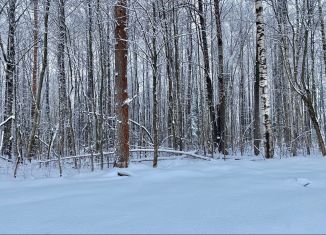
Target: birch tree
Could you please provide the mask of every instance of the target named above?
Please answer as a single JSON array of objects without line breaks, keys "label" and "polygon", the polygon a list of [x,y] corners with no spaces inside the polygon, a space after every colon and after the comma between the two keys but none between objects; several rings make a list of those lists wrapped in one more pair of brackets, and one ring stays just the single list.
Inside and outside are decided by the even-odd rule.
[{"label": "birch tree", "polygon": [[266,52],[265,43],[264,21],[263,14],[263,7],[262,0],[255,0],[256,16],[257,43],[257,61],[258,71],[257,69],[259,80],[259,84],[261,92],[262,114],[263,120],[264,132],[265,158],[272,158],[274,154],[273,138],[271,125],[270,112],[270,107],[269,88],[267,74]]}]

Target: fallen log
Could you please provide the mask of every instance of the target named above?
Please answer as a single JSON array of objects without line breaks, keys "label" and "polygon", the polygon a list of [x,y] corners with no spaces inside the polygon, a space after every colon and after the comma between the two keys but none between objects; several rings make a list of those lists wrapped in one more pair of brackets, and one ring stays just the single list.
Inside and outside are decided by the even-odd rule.
[{"label": "fallen log", "polygon": [[[208,161],[212,160],[212,158],[196,154],[192,152],[188,152],[175,150],[171,149],[158,149],[158,152],[165,153],[169,153],[173,154],[184,155],[195,159],[199,159]],[[92,154],[85,154],[73,156],[69,156],[61,158],[62,161],[67,160],[85,158],[91,158],[100,156],[100,153],[94,153]],[[141,149],[131,149],[130,152],[154,152],[154,149],[148,148],[149,149],[145,149],[139,148]],[[47,160],[44,160],[34,161],[34,163],[44,163],[55,162],[59,160],[57,159],[51,159]],[[150,161],[148,160],[152,158],[148,158],[144,159],[132,159],[129,161],[133,162],[146,161],[144,160]],[[103,155],[112,155],[115,153],[113,152],[103,152]],[[159,157],[159,159],[163,160],[167,160],[170,158]],[[169,159],[173,160],[173,157]]]},{"label": "fallen log", "polygon": [[[175,154],[179,154],[189,156],[196,159],[206,160],[208,161],[212,160],[212,158],[196,154],[192,152],[187,152],[181,151],[170,149],[158,149],[158,152],[162,152]],[[131,149],[130,152],[154,152],[154,149]]]}]

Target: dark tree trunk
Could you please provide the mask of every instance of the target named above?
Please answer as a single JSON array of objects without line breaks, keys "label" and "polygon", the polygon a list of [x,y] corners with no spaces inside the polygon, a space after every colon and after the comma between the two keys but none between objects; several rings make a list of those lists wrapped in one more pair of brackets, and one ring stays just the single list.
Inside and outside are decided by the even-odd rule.
[{"label": "dark tree trunk", "polygon": [[217,34],[218,56],[218,84],[219,92],[218,90],[219,98],[219,102],[217,112],[217,124],[218,148],[220,153],[227,154],[226,147],[226,142],[225,133],[226,129],[225,125],[226,125],[225,121],[226,113],[226,104],[224,80],[224,57],[223,48],[222,27],[221,23],[220,4],[220,0],[214,0],[215,15],[216,19]]},{"label": "dark tree trunk", "polygon": [[[59,14],[58,18],[59,24],[59,33],[57,53],[58,72],[57,76],[59,81],[59,141],[58,145],[59,151],[59,157],[62,157],[66,154],[64,153],[65,147],[65,131],[67,126],[66,123],[68,109],[67,106],[66,80],[65,63],[65,42],[66,36],[65,13],[65,0],[58,0],[58,10]],[[62,175],[62,171],[60,169],[60,175]],[[59,161],[60,163],[60,158]]]},{"label": "dark tree trunk", "polygon": [[260,140],[261,136],[260,127],[260,101],[259,82],[259,73],[258,54],[258,50],[256,47],[256,56],[255,71],[254,90],[254,144],[253,142],[254,148],[254,153],[256,156],[259,155],[260,151]]},{"label": "dark tree trunk", "polygon": [[154,153],[153,168],[157,167],[158,157],[158,108],[157,91],[157,87],[158,67],[158,56],[157,51],[156,30],[157,23],[156,14],[156,6],[154,2],[153,5],[153,13],[154,23],[153,28],[152,49],[153,49],[152,53],[152,57],[153,81],[153,127]]},{"label": "dark tree trunk", "polygon": [[[16,8],[16,0],[10,0],[9,3],[8,18],[9,24],[8,37],[7,52],[5,62],[6,60],[5,81],[5,93],[4,116],[4,120],[8,119],[9,117],[13,116],[14,89],[14,80],[16,64],[15,57],[15,42],[16,20],[15,16]],[[3,143],[1,151],[2,155],[7,156],[10,158],[12,157],[12,129],[13,119],[11,118],[4,124],[3,135]]]},{"label": "dark tree trunk", "polygon": [[207,40],[206,25],[206,21],[204,15],[203,8],[203,4],[202,0],[198,0],[198,10],[200,21],[201,30],[202,48],[204,63],[204,72],[206,87],[207,95],[206,97],[208,104],[210,121],[211,125],[212,140],[214,149],[216,148],[218,143],[219,143],[218,134],[218,129],[216,121],[216,116],[214,108],[214,94],[211,77],[210,78],[209,56]]}]

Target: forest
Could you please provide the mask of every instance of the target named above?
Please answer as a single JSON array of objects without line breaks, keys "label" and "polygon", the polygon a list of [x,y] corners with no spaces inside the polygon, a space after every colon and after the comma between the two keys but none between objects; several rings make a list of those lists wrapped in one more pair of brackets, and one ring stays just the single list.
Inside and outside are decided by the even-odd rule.
[{"label": "forest", "polygon": [[326,234],[326,147],[326,69],[325,0],[0,0],[0,234]]},{"label": "forest", "polygon": [[0,37],[1,57],[0,72],[1,159],[14,163],[16,172],[20,164],[36,163],[47,165],[51,163],[61,169],[61,162],[69,162],[72,167],[79,168],[86,162],[91,168],[128,167],[129,160],[136,157],[152,156],[154,168],[158,163],[158,157],[161,153],[190,154],[203,157],[222,157],[254,155],[266,158],[305,155],[325,155],[326,115],[325,106],[326,46],[324,18],[325,4],[323,0],[235,0],[231,1],[219,0],[104,0],[0,0],[1,33]]}]

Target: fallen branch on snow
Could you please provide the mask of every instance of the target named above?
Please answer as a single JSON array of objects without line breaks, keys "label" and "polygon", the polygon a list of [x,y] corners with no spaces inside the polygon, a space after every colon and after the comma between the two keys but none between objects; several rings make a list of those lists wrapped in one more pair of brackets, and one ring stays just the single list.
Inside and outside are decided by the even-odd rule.
[{"label": "fallen branch on snow", "polygon": [[[169,149],[158,149],[158,152],[162,152],[169,153],[185,155],[198,159],[205,160],[209,161],[213,159],[212,158],[203,156],[201,155],[196,154],[192,152],[187,152],[175,150]],[[154,152],[154,149],[131,149],[130,152]]]},{"label": "fallen branch on snow", "polygon": [[[193,158],[198,159],[209,161],[213,159],[211,158],[196,154],[192,152],[187,152],[170,149],[158,149],[158,152],[176,154],[181,155],[185,155]],[[62,161],[67,160],[74,159],[87,158],[91,158],[100,156],[100,153],[95,153],[91,154],[85,154],[74,156],[69,156],[61,158]],[[148,148],[150,149],[143,149],[139,148],[141,149],[131,149],[130,152],[154,152],[154,149]],[[39,161],[35,161],[35,163],[42,163],[55,162],[59,160],[57,159],[48,159],[50,160]],[[132,159],[129,161],[134,162],[138,162],[147,160],[149,162],[150,158],[145,158],[147,159]],[[112,155],[115,153],[113,152],[103,152],[103,155]],[[159,157],[159,159],[164,160],[170,159],[172,160],[176,158],[165,158]]]}]

